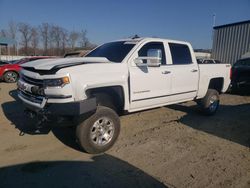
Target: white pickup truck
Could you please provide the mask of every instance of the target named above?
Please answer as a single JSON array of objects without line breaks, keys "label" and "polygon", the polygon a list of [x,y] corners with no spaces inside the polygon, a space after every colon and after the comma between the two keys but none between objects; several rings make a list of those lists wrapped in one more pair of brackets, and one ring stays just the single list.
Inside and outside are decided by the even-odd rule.
[{"label": "white pickup truck", "polygon": [[[109,42],[98,47],[86,55],[86,57],[52,59],[32,61],[22,65],[22,69],[20,78],[18,82],[18,95],[28,109],[34,113],[48,117],[53,116],[71,118],[80,117],[76,129],[76,136],[81,147],[86,151],[90,153],[97,153],[104,152],[112,146],[118,137],[120,129],[120,123],[118,114],[138,111],[193,100],[197,102],[205,114],[212,115],[217,111],[219,104],[219,94],[226,91],[230,83],[230,65],[226,64],[210,64],[198,65],[192,48],[190,44],[186,42],[172,40],[153,38],[134,38]],[[60,127],[60,122],[56,124]]]}]

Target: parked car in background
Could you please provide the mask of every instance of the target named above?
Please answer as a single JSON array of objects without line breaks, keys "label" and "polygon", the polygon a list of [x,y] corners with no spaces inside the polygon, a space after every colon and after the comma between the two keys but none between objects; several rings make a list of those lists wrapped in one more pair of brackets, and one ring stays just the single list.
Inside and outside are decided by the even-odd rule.
[{"label": "parked car in background", "polygon": [[0,60],[0,66],[8,64],[8,63],[9,62],[5,61]]},{"label": "parked car in background", "polygon": [[218,60],[212,59],[197,59],[197,63],[200,64],[221,64],[222,62]]},{"label": "parked car in background", "polygon": [[21,68],[21,66],[20,65],[25,63],[28,62],[40,59],[50,58],[46,56],[37,56],[35,57],[24,58],[10,63],[7,63],[7,62],[0,65],[0,80],[2,80],[8,83],[12,83],[16,82],[19,77],[19,72]]},{"label": "parked car in background", "polygon": [[64,55],[64,58],[79,57],[84,57],[88,52],[89,54],[90,50],[81,50],[79,51],[69,52]]},{"label": "parked car in background", "polygon": [[240,90],[239,89],[244,87],[246,88],[250,88],[250,58],[239,59],[232,67],[231,74],[231,89],[234,91]]}]

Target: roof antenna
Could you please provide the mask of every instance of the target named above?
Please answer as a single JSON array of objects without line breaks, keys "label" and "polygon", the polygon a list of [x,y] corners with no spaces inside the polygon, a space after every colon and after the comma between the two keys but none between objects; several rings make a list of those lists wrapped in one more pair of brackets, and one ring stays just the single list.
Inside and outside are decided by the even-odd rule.
[{"label": "roof antenna", "polygon": [[134,39],[140,38],[137,34],[133,37],[131,38]]}]

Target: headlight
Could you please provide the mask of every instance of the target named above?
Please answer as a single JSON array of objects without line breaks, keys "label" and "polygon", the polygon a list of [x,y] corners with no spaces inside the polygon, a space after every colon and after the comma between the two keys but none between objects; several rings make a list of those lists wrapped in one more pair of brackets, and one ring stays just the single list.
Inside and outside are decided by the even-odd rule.
[{"label": "headlight", "polygon": [[66,77],[59,78],[55,79],[45,79],[44,82],[44,86],[47,87],[62,87],[67,84],[70,83],[69,77],[66,76]]}]

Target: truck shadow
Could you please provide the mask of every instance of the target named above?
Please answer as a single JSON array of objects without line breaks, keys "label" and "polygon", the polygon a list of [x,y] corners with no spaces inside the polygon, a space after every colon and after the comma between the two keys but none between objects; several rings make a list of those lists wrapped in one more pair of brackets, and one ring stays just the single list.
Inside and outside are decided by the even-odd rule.
[{"label": "truck shadow", "polygon": [[9,95],[13,97],[14,101],[7,102],[2,104],[2,108],[5,116],[11,123],[11,125],[15,126],[15,128],[19,130],[19,136],[25,136],[25,134],[32,135],[46,135],[52,132],[56,138],[62,142],[64,144],[78,151],[82,151],[82,150],[78,145],[76,142],[75,133],[73,128],[69,127],[54,127],[49,123],[44,125],[44,127],[38,130],[35,125],[36,125],[38,120],[36,118],[32,119],[31,119],[25,115],[24,110],[24,108],[21,101],[18,99],[16,90],[9,91]]},{"label": "truck shadow", "polygon": [[236,91],[229,90],[231,91],[227,92],[232,95],[248,96],[250,96],[250,87],[245,87],[241,88]]},{"label": "truck shadow", "polygon": [[11,125],[12,125],[16,126],[14,127],[25,133],[29,133],[32,129],[33,128],[31,123],[28,120],[24,113],[24,108],[20,101],[18,99],[16,90],[13,90],[9,92],[9,95],[14,98],[14,101],[12,101],[1,104],[2,106],[3,112],[7,119],[11,121]]},{"label": "truck shadow", "polygon": [[73,187],[78,188],[82,187],[86,188],[113,187],[139,187],[146,188],[157,187],[161,188],[168,187],[148,174],[124,161],[109,155],[106,154],[92,157],[92,161],[39,161],[4,167],[0,168],[0,188],[22,187],[31,188],[35,187],[39,188],[50,187]]},{"label": "truck shadow", "polygon": [[208,116],[200,115],[199,109],[196,105],[191,107],[183,105],[176,105],[166,106],[168,108],[180,111],[187,113],[179,119],[178,122],[197,130],[205,132],[216,136],[242,145],[250,148],[250,102],[249,104],[233,105],[221,105],[217,113],[213,116]]}]

